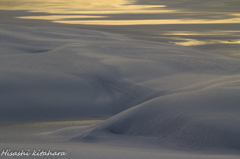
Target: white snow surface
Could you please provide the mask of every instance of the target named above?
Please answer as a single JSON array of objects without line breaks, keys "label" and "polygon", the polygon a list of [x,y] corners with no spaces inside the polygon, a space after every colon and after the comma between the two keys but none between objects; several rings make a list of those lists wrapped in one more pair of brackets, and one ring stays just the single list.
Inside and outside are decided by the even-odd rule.
[{"label": "white snow surface", "polygon": [[[182,148],[186,150],[195,149],[207,150],[211,149],[218,150],[226,149],[240,152],[240,59],[238,58],[170,44],[135,40],[119,35],[101,32],[76,29],[51,27],[27,27],[0,25],[0,103],[0,123],[62,120],[77,119],[109,118],[96,125],[85,127],[71,127],[50,133],[50,137],[59,137],[65,140],[81,142],[103,142],[114,141],[132,144],[137,141],[145,144],[149,143],[167,148]],[[164,158],[173,158],[178,157],[169,155]],[[126,155],[119,150],[117,153],[123,154],[122,159]],[[139,153],[137,156],[131,158],[139,158]],[[211,158],[207,156],[198,158]],[[191,156],[181,158],[193,158]],[[115,151],[111,150],[113,156]],[[222,158],[218,156],[213,158]],[[165,154],[162,154],[163,159]]]}]

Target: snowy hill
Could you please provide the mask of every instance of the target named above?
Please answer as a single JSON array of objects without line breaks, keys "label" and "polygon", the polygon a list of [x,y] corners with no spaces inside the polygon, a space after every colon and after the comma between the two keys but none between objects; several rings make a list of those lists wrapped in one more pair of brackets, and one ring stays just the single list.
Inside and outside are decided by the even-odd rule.
[{"label": "snowy hill", "polygon": [[147,137],[162,142],[171,142],[178,146],[209,148],[224,148],[240,150],[240,59],[237,58],[169,44],[140,41],[113,34],[83,30],[48,27],[23,27],[0,25],[0,43],[1,47],[0,54],[0,91],[1,110],[0,122],[43,121],[74,119],[109,118],[103,122],[91,127],[68,128],[52,133],[52,135],[62,135],[65,139],[78,140],[98,139],[103,134],[104,140],[112,135],[117,136]]}]

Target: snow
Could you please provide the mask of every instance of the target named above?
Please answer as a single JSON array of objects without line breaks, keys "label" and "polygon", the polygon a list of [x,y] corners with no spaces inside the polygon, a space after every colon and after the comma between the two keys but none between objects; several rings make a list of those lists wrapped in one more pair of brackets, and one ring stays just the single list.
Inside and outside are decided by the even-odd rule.
[{"label": "snow", "polygon": [[136,40],[119,35],[102,32],[68,28],[52,27],[29,27],[0,25],[0,77],[0,110],[0,124],[8,124],[20,122],[64,121],[71,120],[104,119],[104,121],[94,125],[69,127],[54,131],[46,132],[39,131],[41,138],[48,138],[43,144],[38,144],[31,138],[31,144],[27,143],[0,143],[1,147],[16,149],[23,147],[33,147],[57,149],[65,149],[69,155],[65,158],[184,158],[239,158],[240,142],[240,62],[239,58],[219,54],[171,44]]}]

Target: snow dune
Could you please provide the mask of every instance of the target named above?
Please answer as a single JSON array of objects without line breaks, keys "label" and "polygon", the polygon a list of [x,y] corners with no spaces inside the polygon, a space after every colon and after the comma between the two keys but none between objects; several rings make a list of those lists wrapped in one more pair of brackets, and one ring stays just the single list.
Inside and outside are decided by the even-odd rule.
[{"label": "snow dune", "polygon": [[68,128],[54,132],[53,136],[61,136],[66,139],[74,141],[78,140],[91,141],[104,141],[113,138],[143,137],[151,139],[161,145],[171,143],[176,147],[199,148],[203,149],[216,148],[225,148],[240,151],[240,58],[227,56],[175,45],[135,40],[118,35],[100,32],[74,29],[47,27],[25,27],[0,25],[0,43],[1,47],[0,54],[0,91],[1,110],[0,122],[47,121],[73,119],[109,118],[102,123],[88,127],[76,127]]}]

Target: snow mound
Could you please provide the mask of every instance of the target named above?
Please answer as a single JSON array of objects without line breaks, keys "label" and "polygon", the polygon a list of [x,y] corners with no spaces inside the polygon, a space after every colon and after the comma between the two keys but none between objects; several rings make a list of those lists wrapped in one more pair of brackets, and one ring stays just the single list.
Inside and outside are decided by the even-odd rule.
[{"label": "snow mound", "polygon": [[229,80],[227,84],[225,83],[195,91],[175,94],[157,98],[151,100],[127,110],[107,120],[97,127],[116,134],[126,135],[141,136],[156,137],[156,140],[168,140],[174,142],[179,145],[187,145],[193,147],[217,148],[222,147],[236,149],[240,150],[240,116],[239,118],[240,110],[239,104],[240,94],[240,81],[238,80],[240,76],[237,76],[233,81]]},{"label": "snow mound", "polygon": [[1,60],[0,67],[0,95],[1,107],[0,122],[7,122],[32,121],[66,120],[88,118],[105,118],[111,116],[135,105],[157,96],[158,92],[126,80],[122,76],[117,67],[113,65],[106,64],[103,60],[118,60],[118,56],[111,52],[107,49],[113,45],[120,48],[122,43],[126,43],[129,39],[121,36],[104,33],[73,29],[58,28],[38,27],[34,28],[0,25],[0,44],[1,48],[0,53]]},{"label": "snow mound", "polygon": [[168,44],[134,40],[119,35],[83,30],[47,27],[24,27],[0,25],[0,56],[1,60],[0,67],[0,99],[1,103],[0,122],[8,122],[54,120],[111,117],[103,122],[91,127],[69,128],[55,132],[54,135],[59,135],[71,140],[106,140],[110,137],[123,136],[136,136],[153,138],[159,141],[168,141],[180,145],[185,145],[193,147],[206,147],[240,149],[240,58],[226,56],[180,46]]},{"label": "snow mound", "polygon": [[[122,136],[143,137],[153,140],[160,145],[164,145],[167,143],[172,143],[171,147],[181,147],[197,149],[215,149],[222,148],[240,150],[240,109],[239,105],[240,93],[239,95],[240,87],[239,76],[229,78],[227,83],[219,83],[215,85],[194,91],[173,94],[155,98],[124,111],[112,117],[97,125],[85,128],[78,128],[70,129],[68,128],[52,133],[56,136],[61,136],[66,139],[73,141],[85,141],[89,142],[96,141],[102,141],[115,140],[118,135],[122,141],[123,140]],[[114,134],[116,138],[112,138]]]}]

